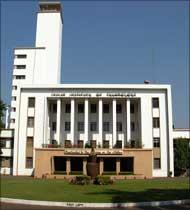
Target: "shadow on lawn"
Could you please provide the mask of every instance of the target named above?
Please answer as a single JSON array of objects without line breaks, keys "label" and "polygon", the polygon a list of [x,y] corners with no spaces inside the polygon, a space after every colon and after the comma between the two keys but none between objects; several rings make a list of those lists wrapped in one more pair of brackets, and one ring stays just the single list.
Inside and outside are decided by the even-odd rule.
[{"label": "shadow on lawn", "polygon": [[111,190],[106,190],[100,193],[87,193],[93,195],[98,195],[102,194],[111,196],[112,200],[112,203],[118,203],[131,202],[135,202],[160,201],[185,199],[189,199],[190,197],[190,192],[189,190],[177,189],[149,189],[145,191],[137,192],[126,191],[122,190],[110,189]]}]

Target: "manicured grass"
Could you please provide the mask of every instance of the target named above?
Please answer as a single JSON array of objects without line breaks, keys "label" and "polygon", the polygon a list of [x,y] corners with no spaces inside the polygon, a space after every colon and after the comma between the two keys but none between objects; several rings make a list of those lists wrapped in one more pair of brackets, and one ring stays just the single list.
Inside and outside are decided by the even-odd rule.
[{"label": "manicured grass", "polygon": [[129,180],[117,181],[112,185],[86,185],[82,186],[69,184],[66,180],[46,179],[36,179],[24,177],[1,177],[1,197],[16,198],[22,199],[45,200],[57,201],[78,202],[136,202],[143,201],[162,200],[185,199],[190,199],[189,182],[188,178],[168,179],[137,180]]}]

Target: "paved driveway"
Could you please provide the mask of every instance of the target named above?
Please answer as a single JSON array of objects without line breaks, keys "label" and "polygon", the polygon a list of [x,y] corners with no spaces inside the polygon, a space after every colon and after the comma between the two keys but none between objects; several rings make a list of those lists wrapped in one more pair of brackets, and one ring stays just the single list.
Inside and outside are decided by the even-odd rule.
[{"label": "paved driveway", "polygon": [[[1,210],[84,210],[95,210],[95,208],[69,208],[55,207],[39,206],[25,205],[15,204],[1,203]],[[131,210],[189,210],[190,208],[190,204],[186,204],[186,205],[166,206],[160,207],[141,207],[129,208],[125,208],[125,209],[126,209]],[[99,210],[124,210],[124,209],[124,208],[101,208],[96,209]]]}]

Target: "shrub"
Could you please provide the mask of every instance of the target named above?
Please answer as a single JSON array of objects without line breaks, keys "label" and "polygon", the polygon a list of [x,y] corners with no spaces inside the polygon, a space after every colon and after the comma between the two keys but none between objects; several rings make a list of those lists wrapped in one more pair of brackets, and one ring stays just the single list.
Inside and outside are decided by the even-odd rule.
[{"label": "shrub", "polygon": [[74,184],[81,185],[85,185],[90,184],[90,180],[91,180],[89,176],[76,176],[75,178],[71,180],[71,183]]},{"label": "shrub", "polygon": [[94,184],[103,185],[113,184],[113,180],[108,176],[97,176],[95,179]]}]

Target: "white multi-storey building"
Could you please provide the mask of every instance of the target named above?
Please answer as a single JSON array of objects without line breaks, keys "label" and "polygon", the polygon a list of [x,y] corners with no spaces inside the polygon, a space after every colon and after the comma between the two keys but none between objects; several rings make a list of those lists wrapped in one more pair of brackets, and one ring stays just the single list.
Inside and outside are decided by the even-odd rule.
[{"label": "white multi-storey building", "polygon": [[58,2],[43,2],[39,2],[39,11],[37,14],[37,21],[36,42],[35,47],[21,48],[14,49],[14,62],[12,90],[11,115],[11,128],[14,129],[14,144],[13,175],[33,175],[39,177],[47,176],[52,177],[59,177],[80,173],[87,174],[86,166],[90,152],[90,146],[95,148],[100,174],[112,173],[119,177],[127,175],[139,177],[165,177],[174,172],[173,159],[172,99],[171,98],[171,89],[170,85],[141,84],[66,84],[60,84],[62,29],[63,21],[61,4]]}]

